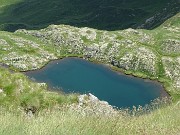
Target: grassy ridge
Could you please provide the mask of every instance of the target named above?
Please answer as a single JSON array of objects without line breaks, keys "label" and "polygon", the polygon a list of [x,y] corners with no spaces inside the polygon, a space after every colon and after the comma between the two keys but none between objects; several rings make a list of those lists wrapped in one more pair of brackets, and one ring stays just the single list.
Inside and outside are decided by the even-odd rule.
[{"label": "grassy ridge", "polygon": [[57,105],[68,104],[74,103],[77,102],[77,96],[74,94],[64,95],[66,94],[60,94],[48,91],[47,86],[44,84],[40,84],[33,82],[29,81],[27,77],[20,73],[11,73],[6,69],[2,67],[0,67],[0,87],[1,91],[0,96],[0,106],[2,107],[16,109],[18,108],[26,110],[27,108],[31,108],[32,106],[35,110],[33,111],[38,111],[42,110],[46,108],[50,108]]}]

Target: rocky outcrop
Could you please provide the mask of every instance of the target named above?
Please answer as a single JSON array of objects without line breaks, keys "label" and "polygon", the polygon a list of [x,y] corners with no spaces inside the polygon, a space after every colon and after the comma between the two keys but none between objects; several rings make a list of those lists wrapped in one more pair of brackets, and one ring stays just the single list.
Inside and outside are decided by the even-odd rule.
[{"label": "rocky outcrop", "polygon": [[88,94],[86,94],[78,96],[78,104],[76,104],[70,105],[69,109],[75,111],[75,112],[83,114],[84,116],[87,115],[99,115],[110,116],[118,114],[118,111],[110,105],[109,106],[108,102],[99,100],[98,98],[90,93]]},{"label": "rocky outcrop", "polygon": [[170,78],[172,82],[173,81],[174,83],[173,84],[174,88],[177,88],[175,89],[180,90],[180,57],[176,58],[176,59],[168,57],[163,57],[162,60],[162,62],[164,66],[166,76]]},{"label": "rocky outcrop", "polygon": [[[144,47],[139,47],[143,43],[153,44],[154,42],[152,36],[136,30],[130,29],[125,30],[121,32],[115,33],[110,33],[102,31],[98,31],[93,29],[87,28],[76,28],[69,26],[62,25],[60,26],[52,25],[45,29],[38,31],[33,31],[19,30],[15,33],[26,33],[24,34],[35,36],[44,42],[53,44],[58,47],[60,53],[63,52],[68,55],[69,54],[80,54],[89,59],[90,58],[94,59],[98,61],[110,64],[114,61],[120,62],[116,65],[127,70],[131,69],[136,71],[139,70],[144,70],[152,75],[156,75],[157,70],[156,61],[157,59],[155,54],[151,50]],[[132,59],[128,56],[132,55]],[[140,48],[136,49],[138,47]],[[133,50],[135,51],[130,51]]]},{"label": "rocky outcrop", "polygon": [[143,47],[137,49],[132,52],[127,52],[127,54],[123,56],[123,57],[119,59],[119,66],[125,68],[127,70],[131,70],[145,72],[145,71],[154,75],[156,75],[156,71],[157,71],[156,69],[157,57],[152,51],[147,49]]},{"label": "rocky outcrop", "polygon": [[168,39],[164,40],[160,47],[161,50],[163,54],[167,54],[172,55],[172,54],[176,55],[180,55],[180,40],[174,39]]},{"label": "rocky outcrop", "polygon": [[28,40],[24,38],[10,35],[7,35],[7,37],[11,42],[11,44],[10,44],[5,40],[0,39],[0,52],[1,50],[6,51],[0,54],[1,58],[1,60],[7,65],[12,66],[22,71],[30,70],[34,70],[39,68],[41,67],[50,60],[54,59],[58,59],[57,58],[54,54],[47,51],[42,48],[42,43],[41,46],[37,43],[33,41]]}]

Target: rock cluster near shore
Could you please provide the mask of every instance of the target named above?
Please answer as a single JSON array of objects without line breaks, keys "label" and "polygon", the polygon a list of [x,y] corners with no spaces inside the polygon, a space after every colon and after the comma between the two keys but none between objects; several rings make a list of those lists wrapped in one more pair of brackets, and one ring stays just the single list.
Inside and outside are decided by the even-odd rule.
[{"label": "rock cluster near shore", "polygon": [[119,113],[118,112],[118,111],[110,105],[109,106],[108,102],[99,100],[98,98],[90,93],[88,94],[86,94],[78,96],[78,104],[74,104],[70,105],[69,109],[81,114],[85,116],[90,115],[100,115],[109,116],[113,116]]},{"label": "rock cluster near shore", "polygon": [[166,76],[168,76],[172,80],[175,82],[173,83],[174,87],[175,87],[179,89],[180,89],[180,57],[174,59],[174,58],[167,57],[163,57],[162,60],[164,67]]},{"label": "rock cluster near shore", "polygon": [[150,39],[147,35],[132,29],[125,30],[125,33],[110,33],[102,31],[98,31],[93,29],[87,28],[83,28],[81,29],[63,25],[61,26],[52,25],[45,29],[41,30],[37,32],[38,31],[32,31],[20,30],[16,32],[19,33],[23,32],[28,35],[35,36],[39,38],[43,41],[54,45],[59,47],[59,53],[63,52],[67,54],[80,54],[89,59],[90,58],[94,59],[98,61],[104,62],[109,64],[115,61],[119,64],[117,66],[121,67],[125,69],[132,70],[136,71],[141,70],[147,71],[149,74],[154,75],[156,74],[156,67],[157,61],[156,55],[154,52],[138,43],[130,39],[128,41],[124,36],[133,34],[138,40],[142,36],[146,38],[145,40]]},{"label": "rock cluster near shore", "polygon": [[11,36],[12,35],[7,35],[8,38],[14,43],[13,45],[9,42],[3,39],[0,39],[1,50],[2,50],[6,51],[1,54],[2,59],[1,59],[3,63],[4,63],[7,65],[12,66],[22,71],[39,69],[41,67],[47,62],[50,60],[57,59],[57,58],[54,54],[47,51],[40,47],[43,47],[39,45],[39,44],[33,41],[25,39],[21,37]]}]

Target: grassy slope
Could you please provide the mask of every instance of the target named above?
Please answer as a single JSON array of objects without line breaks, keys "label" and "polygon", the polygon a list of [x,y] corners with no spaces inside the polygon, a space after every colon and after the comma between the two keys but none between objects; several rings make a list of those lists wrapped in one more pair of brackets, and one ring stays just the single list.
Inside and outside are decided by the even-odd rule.
[{"label": "grassy slope", "polygon": [[29,79],[27,77],[20,73],[11,73],[6,69],[2,67],[0,67],[0,87],[3,91],[4,92],[0,93],[0,106],[2,107],[16,109],[18,108],[23,109],[34,106],[37,110],[38,111],[42,110],[46,108],[50,108],[56,105],[67,104],[77,102],[77,96],[74,94],[66,95],[58,93],[47,91],[47,87],[46,85],[42,85],[34,82],[29,81]]},{"label": "grassy slope", "polygon": [[39,116],[29,119],[22,115],[23,114],[18,115],[17,113],[14,114],[0,110],[0,121],[1,119],[0,127],[1,125],[0,132],[1,135],[27,135],[31,134],[40,135],[40,134],[47,135],[51,134],[56,135],[102,135],[145,135],[143,134],[150,135],[178,135],[180,131],[180,104],[178,105],[173,104],[173,105],[167,107],[153,112],[151,114],[145,115],[138,117],[132,117],[119,115],[116,117],[92,116],[83,116],[74,112],[70,111],[66,111],[54,110],[53,111],[39,114]]},{"label": "grassy slope", "polygon": [[[83,26],[99,29],[110,30],[114,30],[127,28],[132,27],[136,27],[140,25],[145,22],[145,20],[155,15],[155,14],[162,13],[167,17],[170,11],[171,16],[175,14],[179,11],[178,5],[176,0],[140,0],[136,1],[132,0],[105,0],[101,1],[93,0],[90,1],[86,0],[50,0],[52,1],[46,0],[13,0],[15,1],[9,0],[0,0],[1,5],[0,8],[0,25],[0,30],[6,30],[11,31],[16,30],[20,28],[30,28],[28,29],[37,28],[41,28],[46,27],[51,24],[66,24],[74,26],[85,27]],[[160,19],[159,22],[156,22],[146,28],[153,28],[163,22]],[[167,12],[162,11],[165,7],[168,9]],[[158,18],[163,18],[162,16]],[[170,5],[167,4],[170,3]]]}]

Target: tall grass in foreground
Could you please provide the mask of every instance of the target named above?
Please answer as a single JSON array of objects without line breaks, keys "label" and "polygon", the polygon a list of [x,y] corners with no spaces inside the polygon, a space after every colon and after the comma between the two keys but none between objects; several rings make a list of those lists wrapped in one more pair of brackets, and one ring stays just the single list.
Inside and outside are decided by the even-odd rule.
[{"label": "tall grass in foreground", "polygon": [[164,135],[176,135],[180,134],[180,103],[174,103],[170,105],[154,111],[146,115],[136,116],[123,115],[120,113],[119,115],[115,116],[106,117],[102,115],[98,116],[97,115],[89,116],[84,116],[75,112],[69,110],[55,109],[50,112],[45,111],[41,111],[38,115],[31,118],[29,118],[21,113],[14,113],[1,109],[0,114],[0,134],[3,135],[31,135],[29,134],[36,135],[122,135]]}]

